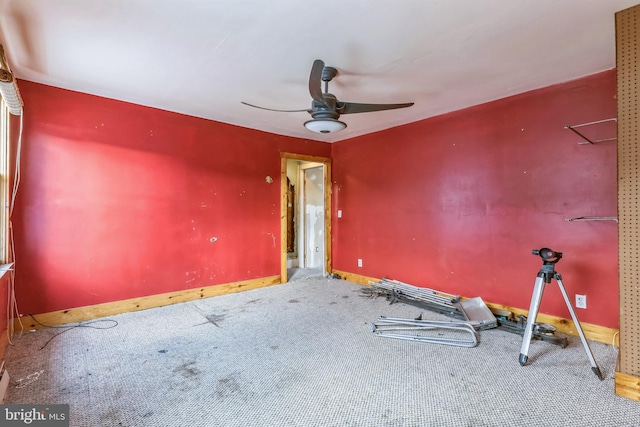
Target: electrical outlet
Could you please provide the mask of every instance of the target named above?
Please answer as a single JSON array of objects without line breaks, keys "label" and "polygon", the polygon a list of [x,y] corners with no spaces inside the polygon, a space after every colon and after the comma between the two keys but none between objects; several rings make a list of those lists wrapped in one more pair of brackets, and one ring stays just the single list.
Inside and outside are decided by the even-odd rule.
[{"label": "electrical outlet", "polygon": [[585,309],[587,308],[586,295],[584,295],[576,294],[576,308],[580,308]]},{"label": "electrical outlet", "polygon": [[358,259],[357,262],[358,267],[362,267],[363,266],[362,259]]}]

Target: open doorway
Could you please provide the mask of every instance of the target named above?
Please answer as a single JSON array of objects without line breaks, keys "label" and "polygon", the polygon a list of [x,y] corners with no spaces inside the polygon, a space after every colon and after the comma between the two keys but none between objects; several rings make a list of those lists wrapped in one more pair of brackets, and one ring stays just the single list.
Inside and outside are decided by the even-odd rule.
[{"label": "open doorway", "polygon": [[331,249],[330,166],[330,159],[319,157],[282,153],[281,185],[282,202],[281,215],[281,233],[282,251],[281,280],[284,283],[290,280],[311,277],[319,277],[331,273]]}]

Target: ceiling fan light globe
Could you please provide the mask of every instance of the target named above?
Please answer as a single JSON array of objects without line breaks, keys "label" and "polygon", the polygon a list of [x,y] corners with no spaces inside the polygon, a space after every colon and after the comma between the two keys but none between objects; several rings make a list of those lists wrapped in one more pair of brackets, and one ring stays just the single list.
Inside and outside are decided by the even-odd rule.
[{"label": "ceiling fan light globe", "polygon": [[343,130],[348,126],[345,123],[338,120],[332,119],[314,119],[306,122],[304,124],[305,127],[310,130],[317,133],[327,134],[337,132]]}]

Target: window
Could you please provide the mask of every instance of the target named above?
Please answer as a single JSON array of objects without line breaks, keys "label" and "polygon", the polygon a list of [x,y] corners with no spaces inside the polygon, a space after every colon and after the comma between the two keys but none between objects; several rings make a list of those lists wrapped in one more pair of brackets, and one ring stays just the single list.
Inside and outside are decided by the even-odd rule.
[{"label": "window", "polygon": [[10,119],[8,106],[2,101],[0,104],[0,207],[0,263],[5,263],[9,261],[9,165],[9,140],[10,136],[9,127]]}]

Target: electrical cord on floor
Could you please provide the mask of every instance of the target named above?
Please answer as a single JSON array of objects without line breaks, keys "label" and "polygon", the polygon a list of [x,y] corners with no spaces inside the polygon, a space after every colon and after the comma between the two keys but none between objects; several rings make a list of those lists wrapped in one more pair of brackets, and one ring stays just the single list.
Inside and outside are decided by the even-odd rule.
[{"label": "electrical cord on floor", "polygon": [[[52,336],[39,350],[42,350],[55,338],[65,332],[72,330],[76,328],[83,328],[102,329],[110,329],[118,326],[118,322],[114,320],[110,319],[105,319],[97,320],[81,323],[71,326],[55,326],[45,325],[40,322],[32,314],[28,314],[36,323],[42,327],[46,328],[57,329],[64,329],[64,330]],[[111,324],[108,326],[92,326],[97,323],[101,323],[104,322],[108,322]]]},{"label": "electrical cord on floor", "polygon": [[20,335],[23,331],[24,327],[20,318],[19,311],[15,295],[15,264],[16,260],[15,255],[14,234],[13,230],[12,217],[21,177],[21,162],[22,142],[24,118],[24,110],[20,116],[20,124],[16,150],[14,164],[14,178],[12,192],[10,200],[7,219],[7,223],[9,238],[9,249],[7,262],[14,262],[14,267],[10,272],[7,289],[8,295],[6,316],[7,314],[7,333],[8,343],[13,345],[11,338],[14,331],[14,320],[15,318],[20,326]]}]

